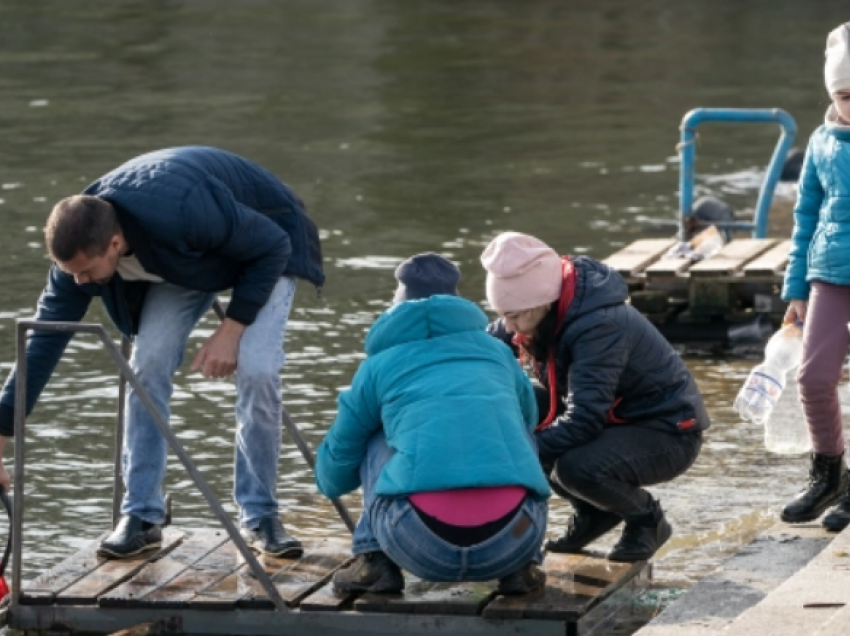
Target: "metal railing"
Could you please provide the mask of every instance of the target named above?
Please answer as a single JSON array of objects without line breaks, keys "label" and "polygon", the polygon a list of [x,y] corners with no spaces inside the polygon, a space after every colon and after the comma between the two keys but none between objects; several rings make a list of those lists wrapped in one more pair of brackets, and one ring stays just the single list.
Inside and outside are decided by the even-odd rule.
[{"label": "metal railing", "polygon": [[[279,612],[289,612],[288,607],[269,577],[214,494],[206,480],[200,473],[168,424],[157,411],[149,395],[129,365],[125,356],[113,341],[102,325],[72,322],[54,322],[27,320],[17,320],[16,353],[17,357],[14,426],[15,445],[14,456],[13,546],[12,589],[12,609],[19,605],[22,577],[22,536],[25,501],[24,479],[25,473],[25,445],[26,393],[27,361],[26,356],[26,335],[29,330],[87,333],[97,335],[118,367],[123,380],[130,383],[159,430],[187,471],[257,579]],[[115,507],[121,499],[113,495],[113,519],[116,515]],[[119,421],[118,429],[123,430],[123,416]],[[116,441],[121,441],[122,435],[116,431]],[[120,483],[120,474],[115,474],[115,481]],[[123,407],[119,407],[119,417],[123,414]]]},{"label": "metal railing", "polygon": [[686,241],[688,232],[688,219],[693,212],[694,190],[695,139],[697,126],[707,122],[748,123],[778,123],[782,131],[774,151],[758,197],[753,221],[729,221],[711,222],[718,227],[727,231],[736,230],[752,230],[752,238],[764,238],[766,234],[769,210],[775,189],[786,157],[796,136],[796,124],[792,116],[782,109],[743,109],[699,108],[690,111],[684,116],[681,125],[681,140],[678,147],[681,160],[680,171],[680,220],[679,241]]}]

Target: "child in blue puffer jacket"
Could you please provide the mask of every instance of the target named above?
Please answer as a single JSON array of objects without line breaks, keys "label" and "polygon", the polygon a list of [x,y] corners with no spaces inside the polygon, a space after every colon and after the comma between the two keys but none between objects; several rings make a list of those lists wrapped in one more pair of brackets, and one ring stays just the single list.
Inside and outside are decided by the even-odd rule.
[{"label": "child in blue puffer jacket", "polygon": [[785,316],[785,322],[805,321],[803,337],[803,358],[798,371],[799,393],[813,445],[809,486],[785,505],[781,517],[786,522],[803,522],[815,519],[835,503],[839,504],[824,517],[822,524],[827,530],[840,531],[850,523],[850,477],[844,462],[844,438],[838,388],[850,339],[847,326],[850,319],[850,23],[839,26],[828,35],[825,68],[825,83],[832,102],[827,111],[824,122],[810,137],[799,182],[799,197],[794,212],[793,242],[781,297],[790,303]]},{"label": "child in blue puffer jacket", "polygon": [[448,260],[431,253],[417,255],[402,263],[395,272],[399,283],[393,306],[378,318],[367,335],[365,349],[368,356],[357,371],[350,388],[340,395],[338,415],[317,453],[316,480],[321,493],[335,498],[362,486],[364,507],[353,537],[354,562],[334,575],[336,590],[387,593],[400,592],[404,585],[401,567],[425,580],[445,582],[499,580],[498,593],[519,595],[543,586],[546,574],[540,569],[550,490],[537,458],[532,434],[538,415],[532,384],[507,348],[486,333],[487,317],[477,305],[457,296],[458,269]]}]

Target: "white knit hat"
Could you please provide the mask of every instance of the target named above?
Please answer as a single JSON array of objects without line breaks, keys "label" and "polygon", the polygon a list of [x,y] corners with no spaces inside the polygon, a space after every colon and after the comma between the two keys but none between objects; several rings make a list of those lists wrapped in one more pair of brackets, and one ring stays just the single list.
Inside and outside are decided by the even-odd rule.
[{"label": "white knit hat", "polygon": [[847,22],[832,31],[827,37],[825,68],[825,85],[830,95],[842,90],[850,89],[850,28]]},{"label": "white knit hat", "polygon": [[553,249],[535,237],[517,232],[506,232],[497,236],[485,249],[481,256],[481,263],[487,271],[486,292],[489,303],[499,313],[522,311],[550,304],[560,297],[563,281],[562,264],[561,259]]}]

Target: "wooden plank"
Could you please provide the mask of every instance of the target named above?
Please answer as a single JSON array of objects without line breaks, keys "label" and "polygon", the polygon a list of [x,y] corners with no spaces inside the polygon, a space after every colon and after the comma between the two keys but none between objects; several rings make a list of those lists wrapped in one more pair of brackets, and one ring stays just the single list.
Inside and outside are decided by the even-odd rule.
[{"label": "wooden plank", "polygon": [[[295,606],[304,598],[328,581],[336,570],[353,559],[350,550],[350,543],[331,539],[325,539],[306,543],[303,555],[297,560],[262,557],[260,561],[284,601],[290,606]],[[238,607],[265,608],[273,608],[273,603],[247,566],[243,565],[235,572],[201,593],[189,603],[191,607],[217,608],[223,603],[235,603]]]},{"label": "wooden plank", "polygon": [[69,586],[82,578],[105,562],[105,558],[97,556],[96,552],[100,542],[110,533],[105,533],[95,540],[87,544],[83,548],[43,574],[32,580],[23,583],[20,599],[20,603],[26,605],[50,605],[54,602],[56,595]]},{"label": "wooden plank", "polygon": [[208,529],[196,532],[171,553],[146,567],[134,576],[98,599],[98,605],[102,607],[137,607],[146,605],[145,596],[169,582],[189,567],[220,546],[228,540],[227,533],[223,530]]},{"label": "wooden plank", "polygon": [[579,567],[581,563],[590,558],[587,553],[567,554],[546,553],[543,564],[543,568],[546,572],[547,578],[545,589],[528,595],[516,596],[496,596],[483,610],[482,615],[486,618],[506,618],[517,619],[523,617],[527,606],[531,600],[541,597],[547,594],[551,596],[556,593],[549,588],[556,588],[560,581],[567,580],[572,581],[572,572]]},{"label": "wooden plank", "polygon": [[640,573],[647,566],[646,562],[626,563],[613,562],[595,555],[571,555],[547,553],[544,567],[548,576],[545,589],[528,595],[511,597],[499,596],[484,608],[483,614],[484,618],[534,618],[538,619],[576,621],[601,601]]},{"label": "wooden plank", "polygon": [[774,277],[780,275],[784,270],[787,264],[792,243],[791,239],[780,242],[763,254],[743,267],[744,276],[748,278],[753,277]]},{"label": "wooden plank", "polygon": [[334,590],[333,583],[329,581],[317,590],[311,593],[300,602],[299,607],[300,611],[309,611],[326,612],[339,611],[343,609],[347,609],[351,603],[359,595],[356,593],[339,593]]},{"label": "wooden plank", "polygon": [[406,589],[400,594],[393,595],[385,594],[366,594],[354,601],[353,608],[361,612],[376,612],[398,614],[462,616],[477,615],[488,601],[495,595],[497,581],[452,583],[436,583],[423,581],[405,572]]},{"label": "wooden plank", "polygon": [[667,239],[642,239],[634,242],[611,255],[603,261],[607,265],[616,271],[625,278],[633,278],[641,274],[647,266],[657,261],[678,241],[674,238]]},{"label": "wooden plank", "polygon": [[145,600],[150,608],[161,607],[170,609],[187,606],[189,602],[197,593],[214,585],[242,565],[244,561],[232,542],[227,541],[192,565],[183,572],[164,585],[146,595]]},{"label": "wooden plank", "polygon": [[776,245],[776,239],[737,239],[726,244],[717,254],[710,258],[694,264],[689,271],[691,277],[717,277],[730,276],[739,272],[747,263]]},{"label": "wooden plank", "polygon": [[55,601],[56,605],[84,605],[95,604],[98,597],[135,575],[148,563],[160,558],[174,549],[181,543],[184,537],[183,533],[170,529],[163,530],[162,547],[158,550],[153,550],[131,558],[123,559],[106,559],[97,568],[56,595]]},{"label": "wooden plank", "polygon": [[647,268],[644,273],[648,282],[660,280],[665,282],[672,278],[686,275],[688,270],[695,263],[687,258],[671,258],[657,261]]},{"label": "wooden plank", "polygon": [[[648,283],[653,282],[667,284],[673,279],[686,276],[696,261],[686,256],[680,256],[673,258],[662,258],[647,268],[644,273]],[[711,243],[720,238],[716,227],[710,225],[688,241],[688,250],[693,251],[695,256],[699,256],[700,246],[704,247],[707,241]],[[673,245],[677,244],[678,240],[674,240]]]},{"label": "wooden plank", "polygon": [[[215,610],[222,610],[234,608],[241,599],[246,598],[251,599],[255,593],[262,593],[262,587],[237,550],[237,558],[241,564],[235,571],[223,577],[216,583],[198,591],[196,595],[187,600],[187,606],[194,609]],[[295,560],[291,559],[284,559],[258,554],[257,559],[265,572],[271,577],[281,570],[292,566]],[[264,601],[254,605],[265,608],[274,608],[273,603],[266,597]]]}]

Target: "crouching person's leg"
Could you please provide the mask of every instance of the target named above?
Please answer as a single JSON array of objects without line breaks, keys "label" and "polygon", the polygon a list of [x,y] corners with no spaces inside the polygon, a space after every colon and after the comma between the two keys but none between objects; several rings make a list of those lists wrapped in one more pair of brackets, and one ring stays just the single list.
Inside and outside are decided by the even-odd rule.
[{"label": "crouching person's leg", "polygon": [[659,502],[642,487],[670,481],[685,472],[697,458],[702,440],[700,433],[676,434],[635,425],[606,429],[600,437],[585,445],[570,450],[558,459],[552,477],[558,487],[574,502],[575,514],[566,534],[555,542],[564,551],[577,551],[611,529],[624,519],[625,525],[621,537],[608,555],[610,560],[633,561],[649,559],[671,536],[672,528],[665,518]]},{"label": "crouching person's leg", "polygon": [[388,445],[384,433],[380,431],[370,439],[366,456],[361,467],[361,477],[363,496],[363,510],[354,531],[352,541],[352,551],[356,558],[351,564],[337,571],[333,579],[335,589],[342,592],[399,593],[404,587],[404,579],[400,569],[383,551],[373,529],[375,522],[383,512],[385,499],[376,495],[375,488],[382,469],[392,456],[393,452]]}]

